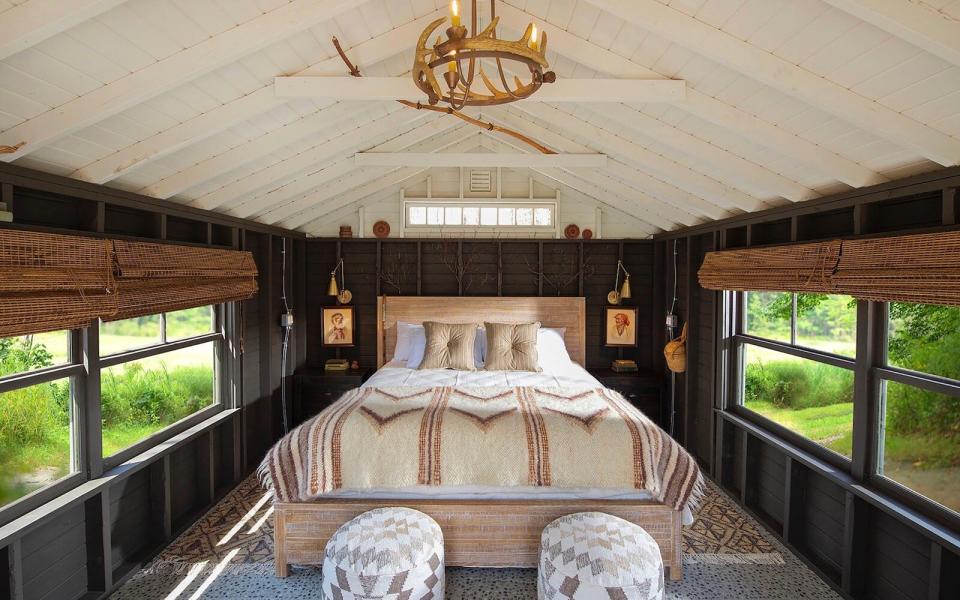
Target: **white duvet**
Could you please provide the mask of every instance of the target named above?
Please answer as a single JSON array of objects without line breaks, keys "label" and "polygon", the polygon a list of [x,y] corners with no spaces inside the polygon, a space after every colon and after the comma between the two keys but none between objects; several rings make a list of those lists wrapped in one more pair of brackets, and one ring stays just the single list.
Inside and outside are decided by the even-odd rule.
[{"label": "white duvet", "polygon": [[404,361],[392,361],[379,370],[362,386],[379,388],[403,386],[424,387],[554,387],[581,389],[603,387],[601,383],[578,364],[569,362],[563,367],[544,367],[543,372],[518,371],[487,371],[482,369],[474,371],[463,371],[447,369],[429,369],[421,370],[407,368]]}]

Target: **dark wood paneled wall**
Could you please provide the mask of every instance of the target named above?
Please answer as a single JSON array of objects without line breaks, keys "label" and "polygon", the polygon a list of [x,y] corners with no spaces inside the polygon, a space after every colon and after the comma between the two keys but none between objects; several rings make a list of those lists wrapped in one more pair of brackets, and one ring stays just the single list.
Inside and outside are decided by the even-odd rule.
[{"label": "dark wood paneled wall", "polygon": [[[735,498],[846,597],[858,598],[935,600],[960,597],[960,532],[950,530],[925,510],[905,505],[877,491],[841,469],[831,466],[752,422],[724,410],[724,381],[720,350],[724,349],[720,294],[700,287],[695,276],[706,251],[844,237],[902,234],[957,229],[958,195],[960,168],[951,168],[924,175],[671,232],[655,237],[655,270],[662,270],[664,287],[657,292],[668,308],[673,292],[673,276],[677,276],[678,314],[689,325],[687,373],[676,377],[675,387],[677,435]],[[663,329],[653,331],[659,342],[665,342]]]},{"label": "dark wood paneled wall", "polygon": [[306,359],[306,286],[306,239],[298,233],[5,164],[0,164],[0,192],[14,212],[14,224],[0,223],[0,227],[251,250],[259,270],[260,294],[238,306],[237,360],[228,355],[239,411],[221,414],[213,423],[198,425],[171,439],[164,451],[154,451],[106,473],[11,522],[0,521],[0,599],[100,598],[109,594],[257,466],[264,453],[282,433],[279,398],[281,382],[280,359],[283,249],[287,251],[287,298],[298,316],[290,351],[290,372]]},{"label": "dark wood paneled wall", "polygon": [[[346,286],[352,293],[357,316],[358,342],[356,347],[340,349],[339,356],[373,367],[376,362],[376,300],[378,295],[480,296],[585,296],[587,304],[587,367],[604,367],[617,357],[634,358],[642,368],[655,368],[652,326],[661,319],[653,317],[654,282],[652,242],[645,240],[504,240],[314,239],[307,242],[307,293],[310,299],[307,317],[307,363],[319,367],[329,358],[337,356],[337,350],[322,346],[320,308],[335,303],[335,299],[326,295],[331,271],[341,256],[345,261]],[[621,350],[604,347],[603,324],[606,295],[613,287],[618,259],[630,273],[633,298],[623,304],[638,307],[638,348]]]}]

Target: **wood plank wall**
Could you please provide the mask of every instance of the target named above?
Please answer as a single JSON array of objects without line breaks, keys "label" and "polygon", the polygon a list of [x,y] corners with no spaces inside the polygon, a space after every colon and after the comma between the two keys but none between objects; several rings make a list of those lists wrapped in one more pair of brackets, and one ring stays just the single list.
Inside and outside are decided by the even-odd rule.
[{"label": "wood plank wall", "polygon": [[[654,368],[653,322],[660,323],[660,316],[654,318],[653,244],[646,240],[508,240],[310,239],[307,244],[307,293],[311,300],[307,317],[307,364],[316,368],[337,354],[337,350],[322,346],[320,308],[335,302],[326,292],[332,270],[340,256],[345,260],[346,287],[352,292],[357,321],[358,343],[356,347],[340,349],[339,356],[370,366],[376,365],[376,299],[378,295],[498,296],[585,296],[587,300],[587,367],[604,367],[620,356],[635,359],[642,368]],[[621,350],[604,347],[603,324],[606,295],[613,288],[617,259],[622,259],[631,276],[633,298],[623,304],[638,307],[638,348]],[[458,259],[464,266],[458,278]]]},{"label": "wood plank wall", "polygon": [[[947,600],[960,597],[960,532],[950,530],[922,510],[912,509],[867,488],[847,474],[806,453],[759,426],[723,410],[723,365],[717,361],[723,344],[721,295],[699,287],[695,275],[706,251],[864,235],[915,233],[957,228],[960,168],[951,168],[899,181],[693,227],[655,237],[655,271],[662,271],[664,287],[658,294],[669,308],[674,275],[678,281],[678,315],[691,328],[688,340],[688,373],[676,377],[675,394],[679,437],[737,500],[847,598]],[[679,250],[675,269],[673,255],[674,242]]]},{"label": "wood plank wall", "polygon": [[[207,426],[198,426],[174,438],[168,450],[150,454],[137,464],[108,471],[103,477],[63,496],[70,500],[54,510],[45,504],[16,521],[22,528],[0,521],[0,599],[43,600],[105,597],[256,467],[264,453],[282,433],[278,398],[281,378],[279,317],[282,303],[281,274],[284,244],[287,250],[287,298],[296,310],[305,306],[306,240],[300,234],[103,187],[2,164],[0,180],[5,199],[12,200],[15,222],[1,227],[251,250],[258,264],[261,293],[240,305],[236,389],[239,410]],[[306,321],[300,316],[290,354],[291,370],[304,363],[306,355]]]}]

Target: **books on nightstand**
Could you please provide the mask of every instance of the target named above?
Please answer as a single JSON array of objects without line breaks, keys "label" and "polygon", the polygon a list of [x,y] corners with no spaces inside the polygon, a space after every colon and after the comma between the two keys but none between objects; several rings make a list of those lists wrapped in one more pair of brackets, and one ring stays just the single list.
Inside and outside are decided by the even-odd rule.
[{"label": "books on nightstand", "polygon": [[614,360],[611,367],[613,371],[618,372],[637,372],[638,368],[636,362],[632,360],[621,359],[619,360]]}]

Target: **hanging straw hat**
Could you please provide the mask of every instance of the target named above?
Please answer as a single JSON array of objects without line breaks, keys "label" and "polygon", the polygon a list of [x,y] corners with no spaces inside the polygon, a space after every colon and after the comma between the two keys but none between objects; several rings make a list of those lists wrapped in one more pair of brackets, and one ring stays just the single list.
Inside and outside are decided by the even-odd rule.
[{"label": "hanging straw hat", "polygon": [[667,343],[663,352],[669,369],[676,373],[683,373],[686,369],[686,347],[687,325],[685,322],[679,337]]}]

